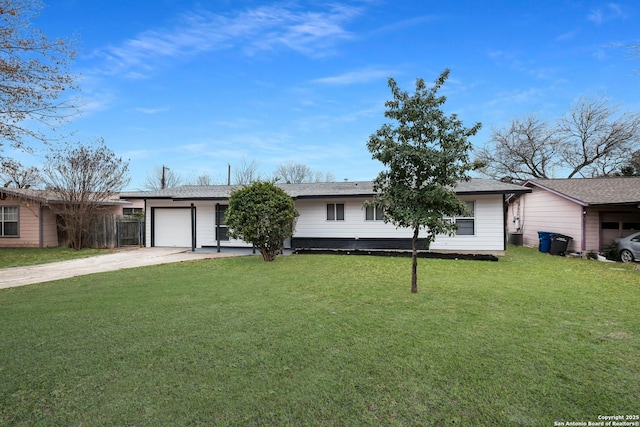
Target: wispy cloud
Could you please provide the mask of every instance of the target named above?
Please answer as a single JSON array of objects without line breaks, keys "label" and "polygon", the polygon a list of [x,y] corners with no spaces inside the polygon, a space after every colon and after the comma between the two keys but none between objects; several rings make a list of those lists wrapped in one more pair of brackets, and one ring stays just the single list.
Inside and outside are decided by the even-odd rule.
[{"label": "wispy cloud", "polygon": [[613,3],[608,3],[604,8],[600,8],[592,11],[587,17],[588,20],[598,25],[614,20],[618,19],[622,19],[626,18],[626,15],[619,4]]},{"label": "wispy cloud", "polygon": [[148,108],[138,107],[140,108],[135,108],[134,111],[140,113],[149,115],[153,115],[161,113],[168,112],[169,108],[165,107],[157,108]]},{"label": "wispy cloud", "polygon": [[361,83],[365,83],[376,80],[389,77],[395,74],[393,70],[386,69],[366,68],[366,69],[347,72],[339,75],[320,78],[312,80],[312,83],[331,85],[347,85]]},{"label": "wispy cloud", "polygon": [[361,13],[361,9],[351,6],[331,3],[326,9],[316,11],[300,10],[292,6],[280,5],[264,6],[224,15],[201,10],[182,14],[174,27],[153,29],[141,33],[117,46],[111,46],[94,53],[108,62],[105,73],[113,74],[119,73],[130,78],[143,78],[159,63],[164,60],[186,57],[206,52],[234,49],[246,55],[255,55],[261,52],[272,52],[283,49],[291,50],[310,57],[320,57],[333,54],[335,47],[339,42],[354,37],[343,25]]},{"label": "wispy cloud", "polygon": [[562,42],[569,41],[575,39],[580,32],[579,28],[575,30],[566,32],[561,34],[556,37],[556,41]]},{"label": "wispy cloud", "polygon": [[607,55],[604,49],[600,48],[598,48],[592,52],[592,57],[600,61],[603,61],[607,59]]},{"label": "wispy cloud", "polygon": [[519,55],[499,50],[494,50],[487,53],[488,57],[494,61],[498,66],[507,67],[512,70],[531,76],[539,80],[548,80],[558,82],[562,81],[558,76],[558,69],[551,67],[539,67],[530,61],[523,61],[519,59]]},{"label": "wispy cloud", "polygon": [[435,16],[427,15],[420,15],[422,16],[417,16],[404,20],[394,22],[383,26],[373,31],[372,34],[377,34],[400,31],[405,31],[412,27],[421,25],[428,22],[432,22],[438,20],[439,18]]},{"label": "wispy cloud", "polygon": [[501,106],[506,106],[519,105],[534,104],[534,101],[540,97],[542,91],[538,88],[531,88],[523,90],[516,90],[500,93],[495,97],[484,104],[488,107]]}]

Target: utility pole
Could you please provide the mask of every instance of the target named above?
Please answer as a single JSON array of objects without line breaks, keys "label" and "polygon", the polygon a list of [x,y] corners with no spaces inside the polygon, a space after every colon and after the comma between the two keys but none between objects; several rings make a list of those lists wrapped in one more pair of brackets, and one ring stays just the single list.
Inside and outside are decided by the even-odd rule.
[{"label": "utility pole", "polygon": [[166,187],[165,170],[169,170],[169,168],[163,165],[162,168],[161,185],[161,189],[165,189]]}]

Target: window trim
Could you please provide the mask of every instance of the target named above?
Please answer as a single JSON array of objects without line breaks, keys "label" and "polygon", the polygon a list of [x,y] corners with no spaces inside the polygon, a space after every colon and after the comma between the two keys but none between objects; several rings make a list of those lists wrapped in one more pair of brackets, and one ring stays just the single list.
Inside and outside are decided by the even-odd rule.
[{"label": "window trim", "polygon": [[[326,221],[345,221],[345,211],[346,211],[344,203],[326,203]],[[337,207],[341,206],[341,210],[342,211]],[[340,219],[340,213],[342,217]]]},{"label": "window trim", "polygon": [[219,204],[215,210],[214,219],[214,236],[216,241],[227,242],[231,241],[228,235],[228,227],[226,223],[226,213],[230,205]]},{"label": "window trim", "polygon": [[[145,213],[144,212],[144,208],[136,207],[123,207],[122,214],[124,216],[142,216],[141,214]],[[128,214],[127,211],[131,211]]]},{"label": "window trim", "polygon": [[[365,207],[365,221],[372,222],[377,222],[384,221],[384,213],[381,206],[377,205],[368,205],[366,206]],[[371,218],[369,218],[369,213],[371,213]]]},{"label": "window trim", "polygon": [[456,237],[461,236],[476,236],[476,200],[471,201],[463,200],[463,203],[467,204],[467,206],[471,205],[470,209],[473,215],[469,216],[459,216],[447,217],[451,222],[456,224],[460,224],[460,222],[470,223],[472,224],[473,232],[469,233],[460,234],[460,227],[457,228],[455,235]]},{"label": "window trim", "polygon": [[[10,205],[8,206],[0,206],[0,238],[20,238],[20,206],[16,205]],[[16,234],[5,235],[5,223],[16,223]],[[5,220],[5,212],[10,208],[15,208],[16,220]]]}]

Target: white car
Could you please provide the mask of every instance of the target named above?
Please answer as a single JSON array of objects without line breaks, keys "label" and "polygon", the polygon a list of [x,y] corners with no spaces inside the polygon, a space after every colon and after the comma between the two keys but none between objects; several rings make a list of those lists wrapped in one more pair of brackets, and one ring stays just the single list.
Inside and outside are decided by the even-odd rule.
[{"label": "white car", "polygon": [[636,260],[640,260],[640,231],[623,238],[619,238],[615,239],[617,246],[618,251],[621,261],[626,263],[631,262]]}]

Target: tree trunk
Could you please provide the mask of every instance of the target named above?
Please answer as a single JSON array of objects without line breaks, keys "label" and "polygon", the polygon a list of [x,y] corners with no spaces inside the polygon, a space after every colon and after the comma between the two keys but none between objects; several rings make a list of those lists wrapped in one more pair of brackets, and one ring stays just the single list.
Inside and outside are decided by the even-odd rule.
[{"label": "tree trunk", "polygon": [[275,260],[276,256],[276,254],[275,254],[266,247],[264,246],[260,246],[259,249],[263,258],[264,261],[271,261]]},{"label": "tree trunk", "polygon": [[418,241],[419,227],[415,227],[412,239],[412,265],[411,288],[411,293],[418,293],[417,282],[417,249]]}]

